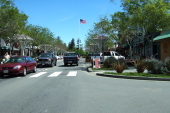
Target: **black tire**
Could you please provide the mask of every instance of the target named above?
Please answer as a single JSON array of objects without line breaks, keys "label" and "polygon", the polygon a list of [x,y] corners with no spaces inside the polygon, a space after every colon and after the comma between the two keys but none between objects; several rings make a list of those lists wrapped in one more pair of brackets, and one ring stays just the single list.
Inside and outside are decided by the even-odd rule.
[{"label": "black tire", "polygon": [[67,63],[64,63],[64,66],[67,66]]},{"label": "black tire", "polygon": [[0,75],[1,78],[5,77],[3,76],[5,75]]},{"label": "black tire", "polygon": [[23,70],[22,76],[26,76],[27,74],[27,70],[25,66]]},{"label": "black tire", "polygon": [[37,71],[37,67],[35,66],[33,70],[33,73],[36,73]]},{"label": "black tire", "polygon": [[78,62],[76,65],[78,66]]}]

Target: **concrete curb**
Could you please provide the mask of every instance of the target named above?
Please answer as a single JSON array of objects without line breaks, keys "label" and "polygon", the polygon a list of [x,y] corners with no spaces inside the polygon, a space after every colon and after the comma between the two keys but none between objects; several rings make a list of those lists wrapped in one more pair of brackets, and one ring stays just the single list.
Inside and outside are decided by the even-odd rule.
[{"label": "concrete curb", "polygon": [[[130,79],[143,80],[148,80],[161,81],[170,81],[170,78],[164,78],[150,77],[139,77],[135,76],[137,77],[133,76],[129,76],[117,75],[106,74],[100,73],[96,73],[97,76],[109,77],[118,78]],[[87,68],[87,71],[90,72],[102,72],[100,71],[94,71],[90,68]]]}]

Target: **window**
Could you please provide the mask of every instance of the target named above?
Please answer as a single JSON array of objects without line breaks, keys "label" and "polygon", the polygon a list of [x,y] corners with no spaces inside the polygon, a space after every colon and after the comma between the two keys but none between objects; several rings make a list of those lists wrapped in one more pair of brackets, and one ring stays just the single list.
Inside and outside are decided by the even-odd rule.
[{"label": "window", "polygon": [[33,62],[34,60],[30,57],[28,57],[29,61]]},{"label": "window", "polygon": [[102,55],[107,56],[111,56],[111,53],[109,52],[104,52],[104,54]]},{"label": "window", "polygon": [[115,53],[115,56],[121,56],[117,53]]}]

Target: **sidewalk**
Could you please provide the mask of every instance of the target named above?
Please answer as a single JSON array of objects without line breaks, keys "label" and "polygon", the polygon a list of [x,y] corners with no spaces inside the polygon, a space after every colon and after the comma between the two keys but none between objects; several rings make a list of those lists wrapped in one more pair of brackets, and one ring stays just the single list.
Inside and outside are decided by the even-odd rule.
[{"label": "sidewalk", "polygon": [[[86,70],[89,72],[97,72],[95,73],[101,72],[99,73],[108,72],[115,72],[116,74],[116,71],[114,70],[92,70],[91,65],[90,63],[86,63],[88,69]],[[123,72],[123,73],[126,72],[137,72],[134,66],[129,66],[127,70],[126,68]],[[147,69],[145,72],[147,73]]]}]

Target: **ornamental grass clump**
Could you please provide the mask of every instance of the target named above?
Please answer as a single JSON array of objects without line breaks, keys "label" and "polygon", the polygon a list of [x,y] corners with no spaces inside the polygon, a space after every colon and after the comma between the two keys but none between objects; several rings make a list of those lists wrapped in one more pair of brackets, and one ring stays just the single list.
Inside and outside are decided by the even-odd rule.
[{"label": "ornamental grass clump", "polygon": [[118,73],[122,73],[127,67],[125,62],[121,62],[120,60],[115,61],[117,62],[112,63],[112,68]]},{"label": "ornamental grass clump", "polygon": [[144,69],[147,69],[149,64],[145,62],[147,61],[146,60],[138,59],[132,63],[134,64],[134,65],[138,73],[142,73],[146,70]]},{"label": "ornamental grass clump", "polygon": [[[112,64],[117,63],[119,61],[114,57],[110,57],[106,59],[103,64],[104,68],[112,68]],[[120,64],[121,63],[124,63],[125,62],[123,58],[119,59]]]},{"label": "ornamental grass clump", "polygon": [[112,64],[118,61],[113,57],[110,57],[108,58],[104,61],[103,66],[105,68],[112,68]]}]

